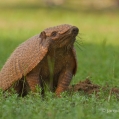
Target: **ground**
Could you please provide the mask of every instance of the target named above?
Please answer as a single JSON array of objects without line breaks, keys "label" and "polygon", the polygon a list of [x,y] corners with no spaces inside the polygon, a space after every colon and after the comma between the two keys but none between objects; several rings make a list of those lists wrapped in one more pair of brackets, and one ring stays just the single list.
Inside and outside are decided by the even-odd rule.
[{"label": "ground", "polygon": [[[75,84],[87,78],[85,77],[90,77],[90,79],[93,83],[101,86],[108,85],[111,87],[115,87],[119,88],[119,74],[118,76],[119,68],[119,34],[119,14],[118,10],[112,9],[104,9],[100,10],[90,9],[83,9],[79,6],[75,7],[70,5],[47,7],[46,5],[41,4],[29,3],[28,1],[24,3],[23,1],[18,4],[11,2],[6,1],[5,5],[1,4],[0,9],[0,70],[7,59],[15,48],[21,43],[32,36],[39,33],[44,29],[48,27],[57,25],[65,23],[75,25],[79,28],[80,32],[76,41],[80,43],[75,43],[75,46],[77,54],[78,64],[78,68],[76,76],[72,80],[71,84]],[[106,94],[100,91],[100,99],[94,93],[90,96],[77,92],[69,95],[65,91],[62,95],[62,98],[56,98],[49,90],[43,100],[39,94],[40,93],[32,94],[32,93],[23,98],[17,97],[16,93],[10,96],[9,97],[7,93],[5,96],[0,93],[0,119],[18,119],[25,119],[29,118],[33,119],[37,119],[41,118],[46,119],[51,118],[60,119],[73,118],[78,119],[80,118],[91,119],[95,118],[100,119],[100,118],[105,119],[119,118],[119,102],[117,98],[113,95]]]}]

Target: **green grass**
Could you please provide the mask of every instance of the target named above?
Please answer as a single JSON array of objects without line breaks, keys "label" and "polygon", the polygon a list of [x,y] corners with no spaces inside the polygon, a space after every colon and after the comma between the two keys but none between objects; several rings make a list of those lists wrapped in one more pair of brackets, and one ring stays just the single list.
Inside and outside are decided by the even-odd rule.
[{"label": "green grass", "polygon": [[[88,76],[90,76],[92,81],[97,84],[102,85],[108,84],[112,87],[115,86],[119,87],[119,51],[119,12],[115,10],[110,11],[106,10],[102,11],[94,10],[86,10],[80,9],[80,6],[76,7],[71,7],[67,5],[60,7],[47,7],[44,5],[38,4],[23,4],[22,2],[18,4],[7,3],[0,7],[0,70],[7,59],[15,48],[21,43],[30,37],[41,32],[44,29],[48,27],[53,26],[64,23],[72,24],[78,26],[80,30],[80,34],[79,35],[82,39],[77,38],[81,44],[81,51],[75,43],[77,55],[78,63],[78,70],[76,76],[72,79],[72,84],[76,83],[84,79]],[[6,98],[0,93],[0,119],[34,119],[68,119],[94,119],[106,119],[119,118],[119,101],[112,95],[109,101],[108,98],[109,94],[105,95],[101,92],[101,98],[97,99],[94,94],[92,96],[82,95],[80,93],[76,93],[72,95],[62,94],[62,98],[58,98],[54,97],[52,93],[47,92],[46,96],[44,100],[41,98],[39,94],[30,94],[24,98],[18,98],[16,94],[11,95]]]}]

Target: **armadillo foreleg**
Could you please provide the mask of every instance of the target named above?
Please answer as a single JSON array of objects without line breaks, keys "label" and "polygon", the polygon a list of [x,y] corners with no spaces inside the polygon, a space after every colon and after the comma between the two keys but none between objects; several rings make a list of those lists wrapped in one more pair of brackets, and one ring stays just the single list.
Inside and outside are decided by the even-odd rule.
[{"label": "armadillo foreleg", "polygon": [[58,85],[55,92],[57,96],[60,96],[61,93],[67,89],[71,81],[72,77],[72,73],[69,71],[66,71],[62,72],[60,76],[58,81]]}]

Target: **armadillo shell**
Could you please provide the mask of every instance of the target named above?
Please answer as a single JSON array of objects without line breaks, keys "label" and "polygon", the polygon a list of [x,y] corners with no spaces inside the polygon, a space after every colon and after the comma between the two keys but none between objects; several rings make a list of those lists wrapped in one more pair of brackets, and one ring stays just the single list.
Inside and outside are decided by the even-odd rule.
[{"label": "armadillo shell", "polygon": [[5,90],[9,88],[12,84],[20,79],[27,74],[42,60],[46,54],[48,50],[48,47],[43,47],[41,42],[41,38],[39,38],[39,35],[37,35],[33,37],[24,42],[15,49],[17,50],[14,50],[14,51],[11,55],[9,59],[8,59],[3,67],[0,72],[0,88],[3,90]]}]

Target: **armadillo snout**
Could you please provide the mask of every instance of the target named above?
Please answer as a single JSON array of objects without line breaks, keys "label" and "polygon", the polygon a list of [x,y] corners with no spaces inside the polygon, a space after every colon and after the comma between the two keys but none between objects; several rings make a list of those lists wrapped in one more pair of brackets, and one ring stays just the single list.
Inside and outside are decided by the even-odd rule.
[{"label": "armadillo snout", "polygon": [[77,27],[73,26],[72,30],[71,28],[71,33],[75,35],[77,35],[79,31],[79,29]]}]

